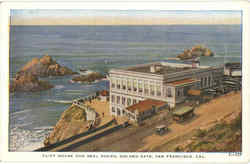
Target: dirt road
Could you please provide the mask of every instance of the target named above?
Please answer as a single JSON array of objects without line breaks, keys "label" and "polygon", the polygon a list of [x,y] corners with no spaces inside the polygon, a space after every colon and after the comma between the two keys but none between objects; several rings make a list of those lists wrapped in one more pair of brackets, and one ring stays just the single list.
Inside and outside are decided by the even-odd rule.
[{"label": "dirt road", "polygon": [[241,92],[236,93],[230,93],[226,95],[220,97],[213,100],[208,103],[202,105],[198,108],[195,111],[196,116],[192,119],[188,121],[181,124],[174,123],[169,126],[170,132],[163,136],[159,136],[154,134],[155,126],[162,124],[166,124],[166,120],[159,120],[159,115],[147,120],[145,125],[138,127],[132,127],[126,128],[114,133],[99,139],[86,145],[83,145],[73,150],[74,151],[113,151],[117,152],[140,151],[151,151],[158,146],[166,143],[177,137],[187,134],[193,130],[199,128],[207,128],[213,125],[218,121],[233,114],[239,113],[241,110]]}]

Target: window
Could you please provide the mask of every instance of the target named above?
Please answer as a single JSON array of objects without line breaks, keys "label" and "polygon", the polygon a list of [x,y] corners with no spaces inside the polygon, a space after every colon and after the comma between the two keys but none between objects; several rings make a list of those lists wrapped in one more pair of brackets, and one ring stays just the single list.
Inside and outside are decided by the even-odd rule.
[{"label": "window", "polygon": [[209,75],[208,80],[208,86],[211,86],[212,85],[211,81],[211,77]]},{"label": "window", "polygon": [[146,81],[144,84],[144,91],[145,95],[148,95],[149,91],[148,85]]},{"label": "window", "polygon": [[131,81],[129,80],[128,79],[127,84],[128,90],[131,91]]},{"label": "window", "polygon": [[117,108],[117,115],[121,115],[121,112],[119,108]]},{"label": "window", "polygon": [[117,96],[117,104],[120,104],[120,96]]},{"label": "window", "polygon": [[138,84],[139,93],[142,93],[143,89],[142,91],[142,81],[140,80],[139,79]]},{"label": "window", "polygon": [[126,90],[126,81],[124,80],[122,80],[122,89],[125,90]]},{"label": "window", "polygon": [[150,95],[153,96],[155,95],[154,85],[152,84],[150,84]]},{"label": "window", "polygon": [[136,92],[137,90],[137,80],[133,80],[133,91]]},{"label": "window", "polygon": [[206,88],[207,84],[207,77],[205,77],[204,81],[204,85]]},{"label": "window", "polygon": [[112,107],[112,112],[115,113],[116,111],[115,112],[115,107]]},{"label": "window", "polygon": [[118,79],[116,80],[117,84],[117,89],[120,89],[121,88],[121,84],[119,83],[122,82]]},{"label": "window", "polygon": [[115,88],[115,83],[114,79],[111,79],[111,88]]},{"label": "window", "polygon": [[115,96],[113,94],[111,97],[111,102],[114,103],[115,101]]},{"label": "window", "polygon": [[125,105],[125,102],[126,98],[124,97],[122,97],[122,105]]},{"label": "window", "polygon": [[200,84],[202,89],[203,87],[203,78],[201,76],[201,83]]},{"label": "window", "polygon": [[172,97],[172,93],[171,88],[168,88],[167,91],[167,97]]},{"label": "window", "polygon": [[136,99],[133,99],[133,104],[136,104],[137,103]]},{"label": "window", "polygon": [[161,89],[160,85],[157,85],[156,88],[157,96],[161,96]]},{"label": "window", "polygon": [[177,90],[177,94],[178,98],[180,96],[182,96],[182,90],[180,89]]},{"label": "window", "polygon": [[131,104],[131,99],[129,97],[127,100],[127,105],[130,106]]}]

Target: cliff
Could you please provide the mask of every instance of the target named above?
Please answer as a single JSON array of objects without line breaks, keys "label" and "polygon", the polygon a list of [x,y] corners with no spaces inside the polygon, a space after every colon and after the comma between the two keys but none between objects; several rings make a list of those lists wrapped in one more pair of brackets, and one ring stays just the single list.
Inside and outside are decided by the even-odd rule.
[{"label": "cliff", "polygon": [[92,72],[94,73],[91,73],[87,75],[83,75],[77,76],[72,79],[73,82],[86,82],[90,83],[88,82],[93,82],[97,80],[100,80],[106,77],[100,73],[96,72]]},{"label": "cliff", "polygon": [[10,87],[10,92],[22,91],[27,92],[33,92],[38,91],[47,90],[54,87],[52,85],[46,81],[43,81],[39,80],[37,76],[33,75],[30,73],[24,73],[21,75],[16,75],[16,78],[11,82]]},{"label": "cliff", "polygon": [[47,146],[54,143],[58,142],[83,132],[89,129],[88,128],[87,129],[88,123],[86,120],[86,114],[84,110],[76,106],[73,105],[71,106],[63,112],[59,120],[56,124],[53,130],[50,134],[44,141],[44,145]]},{"label": "cliff", "polygon": [[68,68],[60,65],[49,56],[47,55],[45,55],[41,58],[34,58],[23,67],[21,69],[17,74],[29,73],[36,76],[40,77],[55,76],[60,76],[76,74],[75,72]]},{"label": "cliff", "polygon": [[211,50],[200,45],[197,45],[195,46],[190,49],[185,49],[183,53],[180,54],[176,57],[182,60],[191,59],[196,57],[205,56],[214,56],[214,54]]}]

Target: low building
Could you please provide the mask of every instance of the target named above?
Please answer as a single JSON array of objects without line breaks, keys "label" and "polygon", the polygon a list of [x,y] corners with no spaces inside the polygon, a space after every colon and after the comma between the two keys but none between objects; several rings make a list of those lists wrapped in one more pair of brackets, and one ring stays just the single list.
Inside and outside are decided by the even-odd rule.
[{"label": "low building", "polygon": [[224,67],[224,75],[229,76],[234,76],[238,77],[237,76],[241,77],[242,75],[242,67],[241,63],[226,63]]},{"label": "low building", "polygon": [[162,101],[168,104],[169,108],[174,108],[176,104],[184,102],[189,95],[188,92],[191,89],[204,89],[213,87],[220,84],[222,80],[224,72],[224,65],[220,66],[201,66],[189,64],[175,63],[161,62],[152,63],[139,65],[123,68],[110,70],[108,78],[110,82],[110,111],[111,115],[118,116],[122,116],[127,108],[144,100],[150,99],[155,100]]},{"label": "low building", "polygon": [[[151,116],[156,113],[156,112],[160,110],[168,107],[167,103],[162,101],[156,100],[148,99],[146,100],[141,101],[136,104],[132,105],[128,107],[124,110],[123,111],[124,112],[119,115],[125,116],[130,120],[134,121],[139,123],[140,122],[146,118]],[[122,111],[118,111],[121,112],[123,112]]]},{"label": "low building", "polygon": [[180,108],[173,112],[173,116],[175,117],[173,117],[175,121],[183,121],[188,117],[192,117],[194,114],[194,107],[188,106],[183,106],[185,107]]}]

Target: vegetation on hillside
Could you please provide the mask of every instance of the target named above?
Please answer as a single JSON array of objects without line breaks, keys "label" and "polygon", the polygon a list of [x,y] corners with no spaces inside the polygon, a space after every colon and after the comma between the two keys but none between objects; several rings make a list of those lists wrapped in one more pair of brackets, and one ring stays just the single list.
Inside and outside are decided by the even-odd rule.
[{"label": "vegetation on hillside", "polygon": [[175,151],[180,152],[241,152],[242,150],[242,116],[240,112],[239,116],[230,123],[222,122],[217,124],[211,128],[207,130],[200,130],[202,129],[197,130],[195,134],[192,138],[188,144],[180,145],[175,148]]}]

